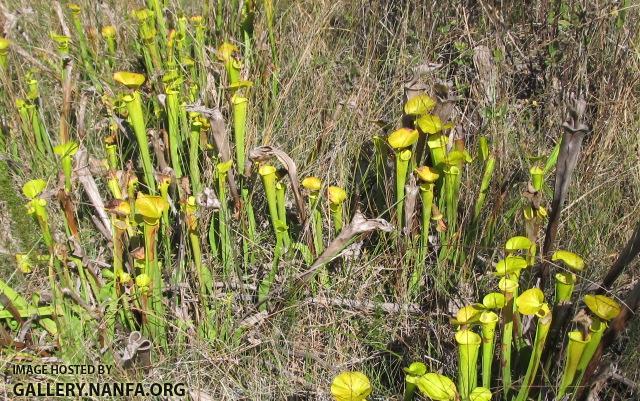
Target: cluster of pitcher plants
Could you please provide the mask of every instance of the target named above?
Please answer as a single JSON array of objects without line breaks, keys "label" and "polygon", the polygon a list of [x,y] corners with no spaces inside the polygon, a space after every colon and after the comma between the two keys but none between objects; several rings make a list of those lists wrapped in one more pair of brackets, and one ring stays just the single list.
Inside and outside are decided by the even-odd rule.
[{"label": "cluster of pitcher plants", "polygon": [[[84,361],[86,341],[93,342],[104,359],[118,360],[117,341],[131,333],[140,333],[154,344],[157,352],[187,347],[191,341],[239,341],[245,329],[245,321],[235,315],[233,301],[238,296],[256,312],[277,309],[283,295],[294,295],[294,289],[316,293],[330,290],[341,252],[361,234],[377,231],[404,259],[403,298],[418,301],[432,290],[446,291],[471,278],[469,244],[492,242],[495,221],[484,219],[496,161],[487,137],[481,137],[474,156],[449,120],[449,94],[407,93],[401,127],[373,138],[372,170],[377,178],[392,172],[393,181],[381,184],[394,189],[394,199],[375,213],[385,218],[365,218],[359,206],[353,204],[346,183],[327,182],[316,176],[298,177],[298,167],[291,156],[274,146],[251,146],[246,136],[250,112],[258,106],[251,103],[252,82],[247,65],[254,57],[251,25],[259,6],[245,1],[239,16],[241,45],[221,39],[222,19],[210,22],[202,16],[166,18],[160,0],[150,0],[130,17],[136,27],[137,71],[120,70],[120,27],[101,26],[100,36],[86,34],[80,5],[67,5],[72,28],[50,34],[58,57],[46,61],[60,79],[63,99],[57,135],[45,119],[36,70],[27,72],[15,102],[1,104],[7,117],[0,140],[1,150],[14,160],[32,160],[32,179],[21,184],[27,212],[39,227],[39,244],[14,256],[19,270],[25,276],[41,274],[49,281],[47,294],[22,295],[1,279],[0,338],[7,349],[54,343],[57,353],[67,361]],[[480,301],[461,308],[453,320],[459,359],[457,381],[427,369],[420,361],[407,367],[405,401],[418,393],[433,400],[527,400],[542,370],[556,369],[555,359],[544,355],[557,310],[571,303],[576,282],[585,264],[579,256],[561,249],[551,253],[538,252],[539,232],[548,214],[544,206],[545,180],[562,155],[560,141],[544,166],[534,165],[521,213],[526,235],[510,238],[504,248],[504,259],[495,263],[496,288]],[[621,310],[617,301],[603,295],[585,295],[590,317],[568,332],[556,393],[559,398],[575,391],[609,321]],[[100,100],[105,124],[87,135],[101,135],[101,149],[86,149],[84,138],[73,138],[71,106],[77,69]],[[335,379],[331,392],[336,400],[363,400],[373,391],[367,378],[360,372],[344,372]],[[463,176],[471,168],[481,172],[471,216],[463,225],[459,220]],[[557,264],[555,295],[550,302],[529,271],[548,256]],[[0,65],[5,96],[12,85],[11,40],[0,38]],[[273,31],[273,4],[265,0],[260,8],[267,20],[272,65],[277,66],[277,48]],[[81,245],[89,239],[109,250],[98,255]],[[274,97],[278,92],[277,72],[273,72],[269,86]],[[217,90],[219,103],[210,107],[209,89]],[[48,165],[55,165],[58,174],[46,176]],[[210,74],[214,65],[221,74]]]},{"label": "cluster of pitcher plants", "polygon": [[[527,401],[532,391],[540,391],[533,385],[542,363],[545,372],[551,372],[549,363],[544,363],[543,357],[553,319],[552,309],[571,302],[578,275],[586,267],[583,259],[574,253],[563,250],[554,251],[552,258],[563,268],[555,276],[555,294],[553,302],[547,302],[541,288],[534,287],[521,291],[520,287],[522,271],[531,267],[537,246],[525,236],[517,236],[508,240],[505,246],[506,257],[496,263],[497,291],[486,294],[480,302],[467,305],[461,308],[451,322],[457,329],[454,336],[457,347],[457,381],[436,372],[429,372],[424,362],[414,362],[404,369],[406,376],[404,400],[412,400],[416,391],[433,401],[487,401],[501,398],[506,400]],[[568,394],[574,395],[599,345],[609,322],[620,314],[621,306],[617,301],[607,296],[587,294],[583,300],[589,313],[581,319],[575,319],[575,328],[566,333],[566,346],[563,363],[558,369],[558,380],[545,374],[541,380],[554,390],[556,399],[560,400]],[[367,377],[362,372],[344,372],[334,378],[331,391],[337,401],[363,400],[371,394],[373,389]],[[525,355],[529,361],[518,369],[511,366],[514,360],[522,361],[521,355]],[[532,336],[526,334],[527,320],[531,328]],[[514,380],[513,374],[522,373]],[[494,361],[500,366],[494,368]]]}]

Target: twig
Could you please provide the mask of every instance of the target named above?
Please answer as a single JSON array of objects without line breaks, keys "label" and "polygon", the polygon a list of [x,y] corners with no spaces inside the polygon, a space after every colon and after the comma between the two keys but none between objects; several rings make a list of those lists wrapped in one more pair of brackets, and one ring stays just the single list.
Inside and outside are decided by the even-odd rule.
[{"label": "twig", "polygon": [[303,302],[323,306],[337,306],[351,309],[368,311],[381,310],[387,313],[395,313],[404,312],[418,314],[423,313],[423,312],[419,304],[412,303],[408,304],[388,303],[390,302],[381,303],[377,303],[369,301],[360,301],[349,299],[341,298],[311,297],[304,300]]},{"label": "twig", "polygon": [[637,257],[640,252],[640,221],[636,226],[635,230],[616,260],[607,273],[597,291],[600,294],[609,290],[615,281],[623,272],[626,267]]}]

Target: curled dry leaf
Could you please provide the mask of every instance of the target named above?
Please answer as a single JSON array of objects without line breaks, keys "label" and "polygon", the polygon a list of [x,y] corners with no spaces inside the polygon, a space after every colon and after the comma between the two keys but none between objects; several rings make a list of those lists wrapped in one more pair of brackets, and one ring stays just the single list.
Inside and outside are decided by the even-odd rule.
[{"label": "curled dry leaf", "polygon": [[[565,130],[563,135],[557,164],[553,198],[549,218],[549,222],[547,226],[543,250],[545,255],[550,255],[553,249],[560,219],[560,213],[566,199],[572,174],[576,166],[581,149],[583,140],[586,133],[589,129],[588,125],[584,121],[584,115],[586,107],[586,101],[582,98],[576,98],[575,94],[571,93],[566,101],[567,112],[565,121],[562,125]],[[541,275],[542,279],[542,286],[548,280],[549,272],[549,267],[547,262],[542,267]]]},{"label": "curled dry leaf", "polygon": [[376,230],[387,232],[393,231],[393,227],[390,223],[383,219],[367,219],[360,211],[356,211],[352,220],[329,245],[321,255],[317,259],[308,270],[301,273],[296,277],[297,281],[306,281],[310,279],[315,271],[338,256],[340,253],[357,235]]},{"label": "curled dry leaf", "polygon": [[132,331],[127,339],[127,342],[122,352],[118,362],[121,367],[125,368],[129,368],[135,365],[146,366],[150,366],[150,352],[152,348],[152,344],[150,340],[146,339],[139,331]]},{"label": "curled dry leaf", "polygon": [[207,209],[219,210],[221,208],[221,204],[214,192],[211,188],[205,188],[202,193],[197,196],[197,201],[198,205]]},{"label": "curled dry leaf", "polygon": [[253,149],[249,152],[248,159],[245,165],[243,174],[246,176],[250,175],[252,164],[258,162],[267,160],[275,156],[285,167],[290,180],[293,193],[301,224],[304,225],[307,219],[305,205],[300,188],[300,183],[297,174],[297,166],[291,157],[283,151],[277,148],[270,146],[261,146]]},{"label": "curled dry leaf", "polygon": [[[219,109],[207,109],[201,108],[197,110],[209,118],[210,124],[210,131],[222,162],[228,162],[231,158],[231,153],[229,141],[226,132],[224,119]],[[233,170],[229,170],[228,175],[227,174],[230,193],[236,205],[240,205],[241,201],[239,195],[235,178],[235,174]],[[237,170],[243,167],[241,166],[237,166]]]}]

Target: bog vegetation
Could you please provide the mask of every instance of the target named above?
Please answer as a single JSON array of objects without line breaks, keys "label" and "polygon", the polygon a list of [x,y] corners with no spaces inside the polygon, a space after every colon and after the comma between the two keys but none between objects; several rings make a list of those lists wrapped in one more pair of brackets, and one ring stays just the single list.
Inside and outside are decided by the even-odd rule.
[{"label": "bog vegetation", "polygon": [[[638,216],[637,110],[639,53],[637,7],[625,0],[601,6],[559,0],[501,8],[482,3],[428,7],[420,2],[310,3],[235,0],[186,5],[150,0],[112,10],[105,5],[33,2],[31,11],[3,6],[4,37],[0,39],[2,194],[10,229],[7,239],[11,263],[0,279],[0,340],[4,363],[34,362],[45,356],[72,364],[99,361],[117,366],[119,375],[189,381],[194,399],[415,399],[477,401],[573,400],[595,395],[627,397],[638,387],[620,379],[604,392],[608,365],[640,302],[640,288],[632,264],[640,249]],[[541,43],[535,56],[524,54],[516,27],[528,19],[535,22]],[[544,69],[507,84],[499,67],[511,65],[513,77],[535,68],[532,62]],[[448,43],[417,54],[424,39],[438,37]],[[475,38],[484,31],[504,36],[492,47]],[[347,71],[338,88],[325,71]],[[34,30],[41,16],[51,31]],[[317,48],[323,29],[333,38]],[[355,47],[352,53],[336,54],[347,42]],[[395,68],[408,72],[409,80],[399,80]]]}]

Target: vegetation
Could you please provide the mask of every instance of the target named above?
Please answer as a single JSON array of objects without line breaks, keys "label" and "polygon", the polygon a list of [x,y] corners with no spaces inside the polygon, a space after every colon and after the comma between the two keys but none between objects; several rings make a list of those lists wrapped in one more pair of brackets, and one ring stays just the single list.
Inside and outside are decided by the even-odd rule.
[{"label": "vegetation", "polygon": [[[105,363],[117,366],[113,380],[187,381],[193,399],[319,399],[330,396],[339,401],[374,399],[487,400],[631,399],[639,372],[633,358],[619,358],[639,351],[627,339],[638,333],[630,322],[640,303],[637,258],[640,248],[637,99],[640,95],[640,47],[638,6],[627,1],[581,3],[557,0],[497,7],[481,1],[432,5],[420,1],[334,2],[213,1],[193,2],[150,0],[140,4],[116,1],[116,9],[84,3],[33,3],[28,14],[11,0],[0,8],[5,21],[0,41],[0,158],[2,217],[11,228],[1,242],[3,254],[15,260],[0,279],[0,340],[3,365],[53,355],[68,363]],[[607,367],[618,360],[623,368],[613,376]],[[131,341],[144,345],[131,354]]]}]

